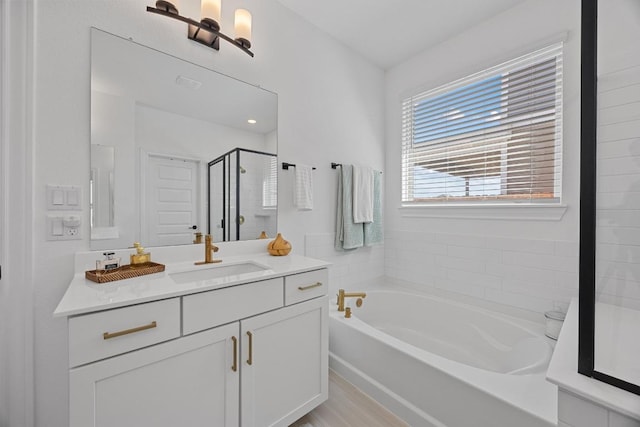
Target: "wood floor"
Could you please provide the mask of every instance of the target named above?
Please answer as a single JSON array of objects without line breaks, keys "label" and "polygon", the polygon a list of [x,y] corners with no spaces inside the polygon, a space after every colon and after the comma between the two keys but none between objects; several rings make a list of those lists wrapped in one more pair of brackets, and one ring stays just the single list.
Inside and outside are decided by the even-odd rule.
[{"label": "wood floor", "polygon": [[313,427],[408,427],[408,425],[375,401],[331,370],[329,376],[329,396],[327,401],[294,423],[289,427],[308,427],[309,423]]}]

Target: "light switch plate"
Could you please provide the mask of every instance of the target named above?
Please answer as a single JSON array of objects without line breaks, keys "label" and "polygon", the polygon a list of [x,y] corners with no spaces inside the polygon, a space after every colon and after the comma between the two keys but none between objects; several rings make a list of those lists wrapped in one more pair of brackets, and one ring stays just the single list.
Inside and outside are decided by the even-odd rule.
[{"label": "light switch plate", "polygon": [[78,240],[82,239],[82,224],[80,216],[74,215],[47,215],[46,236],[46,240],[52,241],[63,240]]},{"label": "light switch plate", "polygon": [[68,210],[72,211],[77,210],[82,210],[81,197],[81,188],[77,186],[46,185],[46,190],[47,210]]}]

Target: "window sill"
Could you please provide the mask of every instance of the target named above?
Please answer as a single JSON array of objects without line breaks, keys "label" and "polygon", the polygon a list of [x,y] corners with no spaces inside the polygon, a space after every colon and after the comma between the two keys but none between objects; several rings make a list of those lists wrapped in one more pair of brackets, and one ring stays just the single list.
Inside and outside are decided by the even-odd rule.
[{"label": "window sill", "polygon": [[564,215],[568,207],[567,205],[520,205],[516,204],[502,205],[475,205],[471,204],[459,205],[450,205],[410,206],[401,206],[399,209],[402,217],[409,218],[443,218],[466,219],[511,220],[554,221],[560,221]]}]

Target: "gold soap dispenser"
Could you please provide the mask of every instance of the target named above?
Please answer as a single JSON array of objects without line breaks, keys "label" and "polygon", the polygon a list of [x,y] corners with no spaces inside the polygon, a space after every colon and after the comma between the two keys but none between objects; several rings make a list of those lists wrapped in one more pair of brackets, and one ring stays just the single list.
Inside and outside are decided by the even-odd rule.
[{"label": "gold soap dispenser", "polygon": [[141,246],[140,242],[135,242],[132,246],[136,249],[136,253],[130,255],[130,265],[139,265],[149,263],[151,262],[151,254],[148,252],[144,252],[145,248]]}]

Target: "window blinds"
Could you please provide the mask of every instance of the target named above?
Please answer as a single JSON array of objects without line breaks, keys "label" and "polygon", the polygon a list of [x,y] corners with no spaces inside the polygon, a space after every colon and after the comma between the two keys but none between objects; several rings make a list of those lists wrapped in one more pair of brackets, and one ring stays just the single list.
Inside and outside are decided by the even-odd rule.
[{"label": "window blinds", "polygon": [[402,104],[402,162],[403,204],[410,205],[443,202],[537,203],[544,202],[559,202],[561,188],[562,126],[562,42],[434,90],[417,94],[405,99]]},{"label": "window blinds", "polygon": [[273,208],[277,207],[277,156],[270,156],[267,161],[268,162],[264,167],[263,171],[262,194],[262,208]]}]

